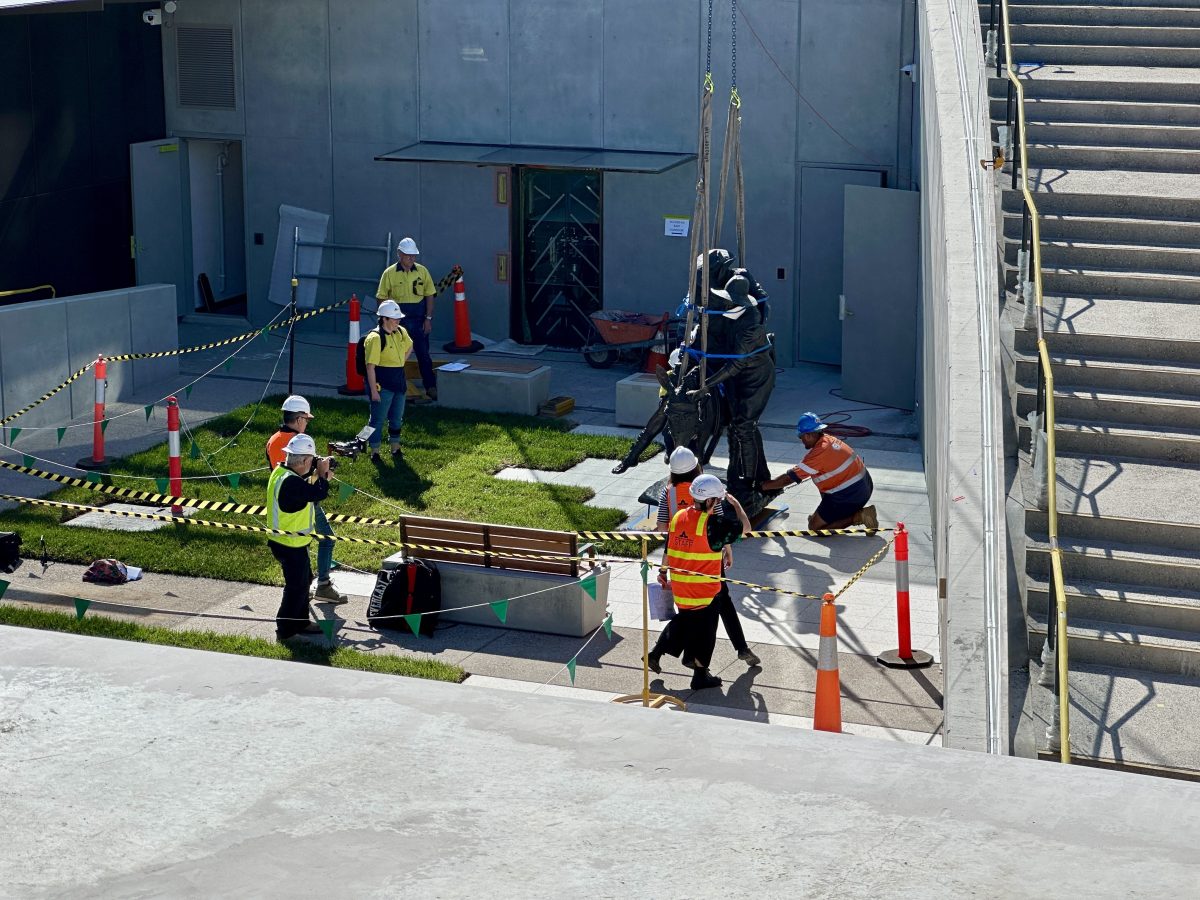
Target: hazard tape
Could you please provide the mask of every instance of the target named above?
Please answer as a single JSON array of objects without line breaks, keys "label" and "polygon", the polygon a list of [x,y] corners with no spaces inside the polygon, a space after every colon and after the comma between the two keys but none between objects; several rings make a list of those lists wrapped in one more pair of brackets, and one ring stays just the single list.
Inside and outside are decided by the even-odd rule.
[{"label": "hazard tape", "polygon": [[888,551],[893,542],[894,538],[889,538],[883,546],[853,575],[848,580],[834,595],[834,600],[839,597],[854,584],[873,566],[879,562]]},{"label": "hazard tape", "polygon": [[[745,534],[743,538],[810,537],[829,537],[842,535],[851,536],[873,536],[881,533],[895,531],[890,526],[871,529],[862,528],[844,529],[751,531]],[[585,531],[576,532],[579,536],[591,540],[639,540],[643,538],[665,540],[666,536],[665,532],[628,530],[607,532]]]}]

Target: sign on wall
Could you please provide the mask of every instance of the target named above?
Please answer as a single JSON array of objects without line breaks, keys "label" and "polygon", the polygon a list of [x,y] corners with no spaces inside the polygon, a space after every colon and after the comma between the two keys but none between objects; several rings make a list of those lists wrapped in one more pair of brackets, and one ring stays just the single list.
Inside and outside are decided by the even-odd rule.
[{"label": "sign on wall", "polygon": [[664,232],[665,236],[687,237],[689,235],[690,217],[664,216]]}]

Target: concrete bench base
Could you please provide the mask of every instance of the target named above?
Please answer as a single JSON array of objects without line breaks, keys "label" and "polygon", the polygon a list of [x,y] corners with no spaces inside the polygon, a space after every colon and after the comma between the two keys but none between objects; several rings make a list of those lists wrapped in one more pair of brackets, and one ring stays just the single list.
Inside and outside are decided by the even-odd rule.
[{"label": "concrete bench base", "polygon": [[660,401],[659,390],[660,386],[655,376],[647,373],[636,373],[616,383],[615,418],[617,425],[643,428],[656,410]]},{"label": "concrete bench base", "polygon": [[[515,571],[442,561],[438,561],[442,587],[442,606],[448,608],[487,602],[542,591],[538,594],[513,600],[508,607],[506,620],[502,625],[490,606],[446,612],[440,615],[445,621],[580,637],[586,636],[602,624],[607,614],[607,599],[610,571],[606,565],[596,570],[596,599],[592,598],[576,580],[565,576]],[[394,569],[401,563],[404,555],[398,553],[384,560],[383,569]],[[557,584],[562,586],[556,590],[545,590]]]},{"label": "concrete bench base", "polygon": [[546,366],[526,364],[505,364],[471,361],[470,367],[460,371],[438,371],[438,403],[445,407],[471,409],[488,412],[507,412],[536,415],[540,406],[549,398],[551,369]]}]

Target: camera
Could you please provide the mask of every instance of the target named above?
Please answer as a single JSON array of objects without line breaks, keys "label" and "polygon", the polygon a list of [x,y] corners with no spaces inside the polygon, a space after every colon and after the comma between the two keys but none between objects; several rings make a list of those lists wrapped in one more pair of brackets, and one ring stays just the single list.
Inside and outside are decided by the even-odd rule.
[{"label": "camera", "polygon": [[142,15],[143,22],[152,26],[160,26],[162,23],[162,10],[159,8],[144,11]]}]

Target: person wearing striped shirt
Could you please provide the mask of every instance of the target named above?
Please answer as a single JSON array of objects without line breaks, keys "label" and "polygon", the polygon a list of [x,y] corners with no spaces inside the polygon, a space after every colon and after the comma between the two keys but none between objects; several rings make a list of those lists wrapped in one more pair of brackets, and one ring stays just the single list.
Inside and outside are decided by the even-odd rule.
[{"label": "person wearing striped shirt", "polygon": [[764,492],[778,490],[809,478],[820,491],[821,501],[817,509],[809,518],[809,529],[815,530],[844,528],[853,525],[862,525],[869,529],[879,528],[875,507],[867,505],[873,493],[873,484],[870,474],[861,458],[844,440],[826,433],[826,426],[814,412],[804,412],[797,422],[797,434],[807,451],[803,460],[784,475],[762,482],[759,487]]}]

